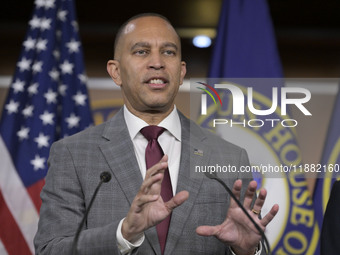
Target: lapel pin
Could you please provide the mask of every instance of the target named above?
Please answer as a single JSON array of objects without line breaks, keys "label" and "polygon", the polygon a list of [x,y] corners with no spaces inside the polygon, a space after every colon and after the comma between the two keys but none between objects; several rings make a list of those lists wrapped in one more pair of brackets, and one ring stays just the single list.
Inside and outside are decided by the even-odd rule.
[{"label": "lapel pin", "polygon": [[194,149],[194,155],[203,156],[203,151],[199,149]]}]

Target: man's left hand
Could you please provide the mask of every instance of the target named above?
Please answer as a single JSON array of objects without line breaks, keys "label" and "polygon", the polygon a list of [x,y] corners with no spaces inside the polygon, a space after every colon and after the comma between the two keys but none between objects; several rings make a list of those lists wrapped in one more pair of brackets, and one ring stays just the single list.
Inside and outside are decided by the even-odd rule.
[{"label": "man's left hand", "polygon": [[[261,239],[261,235],[253,224],[233,199],[232,197],[225,221],[221,224],[216,226],[201,226],[196,229],[197,234],[204,236],[214,236],[224,243],[232,247],[233,251],[238,255],[253,255]],[[251,181],[248,186],[245,196],[243,205],[254,220],[260,227],[264,231],[266,227],[271,221],[277,213],[280,207],[276,204],[271,208],[270,212],[265,215],[262,219],[259,218],[259,214],[265,201],[267,194],[266,189],[261,189],[253,207],[251,208],[257,185],[256,181]],[[242,184],[241,179],[234,182],[233,193],[237,199],[240,199]]]}]

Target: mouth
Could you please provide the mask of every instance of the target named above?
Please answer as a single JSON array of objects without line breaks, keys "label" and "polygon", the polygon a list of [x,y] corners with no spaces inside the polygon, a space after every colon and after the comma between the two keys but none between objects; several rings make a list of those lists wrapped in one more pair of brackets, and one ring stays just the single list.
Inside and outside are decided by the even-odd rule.
[{"label": "mouth", "polygon": [[144,82],[150,87],[153,89],[161,89],[165,87],[168,83],[168,80],[164,79],[166,78],[160,77],[153,77],[149,79]]}]

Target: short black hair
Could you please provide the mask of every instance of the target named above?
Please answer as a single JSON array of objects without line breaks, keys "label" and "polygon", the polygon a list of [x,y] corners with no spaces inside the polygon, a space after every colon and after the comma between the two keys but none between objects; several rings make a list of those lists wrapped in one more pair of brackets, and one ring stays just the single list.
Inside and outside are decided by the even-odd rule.
[{"label": "short black hair", "polygon": [[167,22],[167,23],[173,27],[169,19],[162,15],[157,13],[153,13],[151,12],[149,13],[141,13],[133,16],[126,21],[121,25],[117,31],[114,43],[114,53],[115,53],[118,42],[123,32],[123,31],[128,24],[129,23],[132,21],[142,17],[158,17],[162,19]]}]

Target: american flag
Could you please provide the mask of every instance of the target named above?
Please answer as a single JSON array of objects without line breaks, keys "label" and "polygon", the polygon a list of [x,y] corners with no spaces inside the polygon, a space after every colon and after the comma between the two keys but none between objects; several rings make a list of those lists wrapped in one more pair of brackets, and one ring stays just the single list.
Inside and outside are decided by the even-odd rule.
[{"label": "american flag", "polygon": [[39,196],[47,170],[47,160],[51,143],[63,137],[76,133],[92,124],[92,120],[87,91],[81,43],[79,37],[74,4],[72,0],[36,0],[34,10],[28,26],[28,31],[23,44],[21,53],[3,110],[0,128],[0,254],[34,254],[33,239],[36,232],[41,201]]}]

